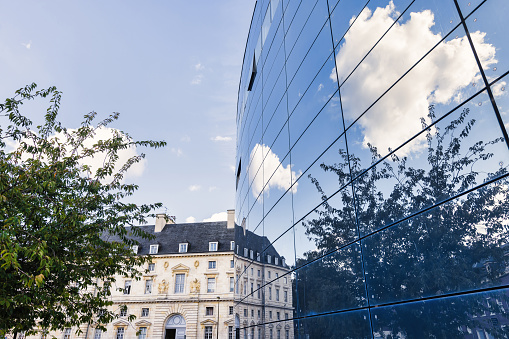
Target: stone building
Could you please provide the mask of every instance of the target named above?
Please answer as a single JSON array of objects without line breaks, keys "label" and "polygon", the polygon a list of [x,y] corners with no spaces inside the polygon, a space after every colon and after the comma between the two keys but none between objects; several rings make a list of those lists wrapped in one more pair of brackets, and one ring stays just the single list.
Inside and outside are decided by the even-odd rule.
[{"label": "stone building", "polygon": [[[141,279],[137,280],[117,275],[115,288],[111,290],[112,310],[119,316],[114,321],[106,325],[106,332],[97,329],[94,324],[81,326],[82,334],[76,336],[76,328],[69,328],[47,334],[48,338],[52,336],[63,339],[137,339],[232,338],[253,338],[250,332],[237,330],[240,324],[259,324],[261,315],[269,316],[284,315],[285,305],[291,305],[291,281],[284,287],[274,287],[274,301],[263,304],[260,292],[253,291],[253,286],[260,285],[264,275],[282,276],[288,269],[273,249],[272,264],[259,262],[250,268],[259,276],[240,282],[236,288],[236,277],[250,261],[249,256],[237,255],[239,248],[250,245],[249,252],[260,253],[261,249],[252,245],[264,246],[268,239],[257,236],[234,223],[234,210],[228,210],[228,221],[175,224],[172,220],[167,221],[164,214],[158,215],[154,226],[142,226],[147,233],[154,235],[154,239],[138,239],[139,245],[132,248],[139,255],[152,255],[152,262],[145,267]],[[235,233],[244,235],[247,242],[236,246],[235,241]],[[41,333],[28,339],[44,339],[45,335]],[[251,283],[250,296],[247,296],[247,283]],[[129,321],[128,315],[136,316],[135,321]]]}]

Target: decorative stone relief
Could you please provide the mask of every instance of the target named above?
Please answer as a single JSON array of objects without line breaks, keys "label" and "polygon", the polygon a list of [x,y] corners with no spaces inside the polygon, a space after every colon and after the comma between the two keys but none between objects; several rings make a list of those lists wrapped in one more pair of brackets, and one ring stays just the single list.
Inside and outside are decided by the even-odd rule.
[{"label": "decorative stone relief", "polygon": [[199,279],[194,279],[190,284],[190,293],[200,293],[200,281],[197,280]]},{"label": "decorative stone relief", "polygon": [[158,286],[158,290],[159,294],[163,294],[168,292],[169,284],[164,278],[161,283]]}]

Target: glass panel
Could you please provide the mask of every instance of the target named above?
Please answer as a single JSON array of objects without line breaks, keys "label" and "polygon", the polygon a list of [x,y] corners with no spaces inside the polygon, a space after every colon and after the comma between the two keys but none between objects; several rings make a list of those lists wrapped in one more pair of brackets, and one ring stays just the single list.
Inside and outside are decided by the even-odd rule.
[{"label": "glass panel", "polygon": [[503,285],[509,267],[504,257],[506,250],[509,231],[507,224],[509,202],[506,198],[508,193],[507,179],[503,179],[454,200],[373,235],[364,240],[364,252],[366,276],[371,305],[396,301],[408,300]]},{"label": "glass panel", "polygon": [[302,317],[321,313],[352,309],[363,307],[367,305],[366,294],[364,286],[360,249],[359,245],[356,243],[347,247],[337,251],[329,255],[316,260],[321,255],[321,251],[313,251],[306,253],[304,258],[298,260],[297,266],[301,266],[307,263],[310,263],[296,271],[295,292],[296,303],[298,302],[297,308],[299,312],[298,316]]},{"label": "glass panel", "polygon": [[[367,234],[413,213],[463,192],[505,172],[509,159],[507,148],[502,139],[499,126],[487,96],[484,92],[460,107],[431,128],[407,144],[375,167],[366,172],[355,181],[355,186],[361,234]],[[353,160],[351,164],[355,177],[368,165],[361,165],[363,160],[369,153],[374,160],[379,159],[374,150],[368,151],[359,147],[351,147],[351,155]],[[363,154],[359,159],[356,154]]]},{"label": "glass panel", "polygon": [[363,339],[372,338],[368,311],[362,310],[328,315],[294,320],[294,326],[295,338],[317,339],[326,338],[356,338]]},{"label": "glass panel", "polygon": [[507,14],[509,11],[509,2],[502,0],[492,0],[484,3],[479,9],[466,19],[466,22],[475,48],[482,65],[489,82],[509,71],[509,42],[507,36]]},{"label": "glass panel", "polygon": [[[364,8],[370,1],[363,0],[341,0],[336,4],[332,4],[332,1],[329,1],[331,13],[330,20],[331,18],[332,33],[334,40],[334,44],[336,47],[338,43],[342,42],[343,37],[349,29],[350,25],[355,23],[355,18],[359,17]],[[367,12],[364,12],[363,15],[367,15]]]},{"label": "glass panel", "polygon": [[488,304],[498,300],[507,300],[509,290],[505,289],[499,291],[479,293],[447,298],[416,302],[393,306],[372,308],[372,322],[376,338],[474,338],[473,333],[481,332],[488,338],[507,338],[509,333],[507,312],[498,312],[493,316],[483,316],[490,313]]},{"label": "glass panel", "polygon": [[493,95],[494,95],[497,106],[500,113],[506,129],[509,129],[509,96],[507,88],[507,83],[509,76],[506,76],[492,85],[491,88]]}]

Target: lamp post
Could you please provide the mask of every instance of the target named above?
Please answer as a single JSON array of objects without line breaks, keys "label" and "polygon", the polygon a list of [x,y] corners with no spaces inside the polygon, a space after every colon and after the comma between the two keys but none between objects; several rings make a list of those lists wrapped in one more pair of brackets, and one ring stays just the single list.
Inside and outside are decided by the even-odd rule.
[{"label": "lamp post", "polygon": [[216,338],[219,339],[219,308],[220,298],[221,297],[217,296],[218,303],[217,314],[217,321],[216,330],[217,330],[216,334]]}]

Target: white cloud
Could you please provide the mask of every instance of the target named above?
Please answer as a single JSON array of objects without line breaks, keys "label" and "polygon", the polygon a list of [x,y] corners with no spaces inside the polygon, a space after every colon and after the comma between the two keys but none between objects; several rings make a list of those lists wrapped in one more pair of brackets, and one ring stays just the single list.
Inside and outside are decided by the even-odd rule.
[{"label": "white cloud", "polygon": [[[112,138],[114,134],[120,132],[119,130],[107,127],[101,127],[95,130],[95,135],[82,143],[82,147],[77,149],[78,153],[82,151],[83,147],[90,148],[96,143],[101,140],[106,140]],[[87,165],[89,168],[89,175],[93,177],[98,169],[104,166],[104,162],[106,159],[106,154],[103,152],[97,154],[93,157],[88,157],[79,161],[79,165]],[[136,146],[132,146],[129,148],[118,151],[117,155],[119,157],[114,168],[114,173],[118,172],[125,163],[132,157],[139,155]],[[146,159],[141,159],[138,163],[134,163],[124,175],[124,180],[127,178],[138,177],[142,175],[146,166]],[[67,140],[63,133],[57,133],[50,136],[49,139],[58,139],[62,141]],[[14,142],[7,140],[7,145],[10,149],[11,152],[19,146],[19,142]],[[114,177],[108,176],[102,181],[106,182],[110,182]],[[72,134],[76,132],[76,129],[67,129],[67,134]],[[70,154],[73,148],[69,147],[66,151]]]},{"label": "white cloud", "polygon": [[507,93],[505,91],[506,82],[505,81],[501,81],[492,86],[492,92],[495,97],[499,97]]},{"label": "white cloud", "polygon": [[31,47],[32,40],[31,42],[31,40],[27,43],[21,43],[25,48],[30,49]]},{"label": "white cloud", "polygon": [[187,189],[192,192],[197,191],[201,189],[201,186],[199,185],[192,185]]},{"label": "white cloud", "polygon": [[184,135],[180,140],[184,142],[190,142],[191,140],[191,139],[188,135]]},{"label": "white cloud", "polygon": [[180,157],[183,153],[183,151],[179,148],[171,148],[171,152],[177,155],[177,157]]},{"label": "white cloud", "polygon": [[222,221],[226,221],[227,219],[227,212],[218,212],[220,213],[215,213],[209,218],[204,219],[203,222],[207,222]]},{"label": "white cloud", "polygon": [[[286,190],[291,187],[292,177],[294,181],[299,174],[291,169],[292,165],[288,164],[285,168],[281,163],[278,156],[274,153],[272,151],[269,146],[256,144],[250,154],[250,168],[248,169],[250,181],[254,179],[252,189],[253,194],[256,198],[266,184],[265,193],[269,193],[270,188],[276,188],[282,190]],[[294,194],[297,192],[298,183],[295,183],[291,190]],[[260,167],[263,161],[263,168]],[[264,174],[262,176],[262,169]]]},{"label": "white cloud", "polygon": [[[462,90],[480,79],[477,65],[466,37],[460,37],[443,42],[409,73],[368,112],[369,118],[359,120],[364,136],[364,145],[370,143],[384,153],[389,147],[395,148],[421,130],[421,117],[426,118],[430,104],[445,104],[462,99]],[[342,87],[342,101],[345,117],[351,121],[356,118],[407,70],[442,38],[441,33],[435,34],[430,30],[434,25],[434,14],[428,10],[410,13],[410,19],[403,23],[396,23],[388,34],[355,71]],[[380,36],[380,32],[384,32],[398,14],[392,1],[386,8],[378,8],[373,12],[366,8],[359,16],[347,34],[336,58],[336,66],[341,83],[345,79]],[[484,42],[486,34],[478,31],[471,34],[482,63],[486,68],[496,63],[494,46]],[[407,147],[406,152],[418,151],[425,140],[421,139],[421,144],[414,142],[412,148]],[[336,74],[333,68],[330,78],[335,80]]]},{"label": "white cloud", "polygon": [[208,192],[211,192],[217,189],[217,187],[215,186],[210,186],[208,190],[210,191]]},{"label": "white cloud", "polygon": [[203,79],[203,75],[201,74],[199,74],[195,76],[191,82],[192,85],[197,85],[201,84],[201,83]]},{"label": "white cloud", "polygon": [[205,69],[205,67],[200,63],[199,63],[194,66],[196,71],[199,71]]},{"label": "white cloud", "polygon": [[232,172],[235,173],[235,169],[236,169],[234,165],[230,165],[229,167]]},{"label": "white cloud", "polygon": [[321,82],[318,87],[317,91],[321,91],[323,88],[324,86]]},{"label": "white cloud", "polygon": [[211,139],[211,140],[216,141],[230,141],[233,139],[230,137],[216,136],[212,138]]},{"label": "white cloud", "polygon": [[196,218],[192,216],[190,216],[186,218],[185,221],[187,223],[194,223],[196,222]]}]

